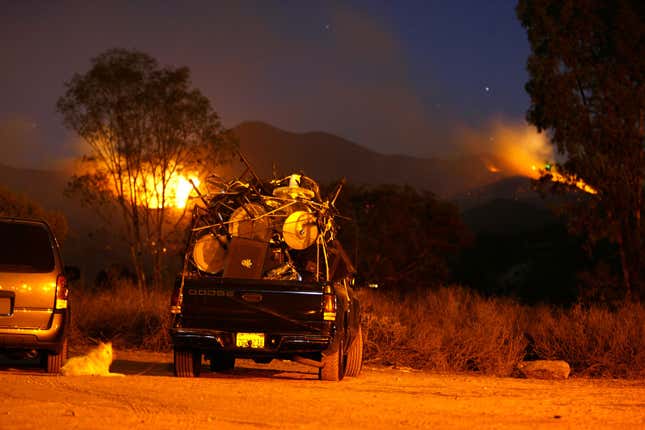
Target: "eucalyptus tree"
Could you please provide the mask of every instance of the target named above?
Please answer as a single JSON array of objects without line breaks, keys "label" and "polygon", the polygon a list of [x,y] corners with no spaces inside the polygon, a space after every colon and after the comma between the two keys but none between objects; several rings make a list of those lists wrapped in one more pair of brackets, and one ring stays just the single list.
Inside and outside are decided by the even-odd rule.
[{"label": "eucalyptus tree", "polygon": [[[147,284],[146,269],[148,262],[152,270],[154,287],[160,285],[168,236],[173,230],[176,212],[182,208],[174,201],[178,180],[199,175],[214,164],[228,140],[217,114],[213,109],[208,98],[192,86],[188,67],[161,67],[155,59],[142,52],[113,48],[92,59],[90,69],[82,74],[76,74],[65,84],[66,90],[56,103],[65,125],[77,133],[90,149],[83,159],[88,167],[73,177],[68,187],[69,191],[77,193],[85,203],[104,215],[106,223],[122,232],[127,243],[140,288]],[[113,206],[120,214],[120,222],[114,222],[113,213],[104,209]]]},{"label": "eucalyptus tree", "polygon": [[593,241],[606,237],[617,246],[620,262],[623,288],[627,298],[643,294],[645,260],[642,213],[644,208],[645,164],[645,3],[640,0],[519,0],[517,14],[528,35],[531,51],[527,65],[529,77],[526,89],[532,99],[526,118],[541,131],[545,131],[565,161],[558,166],[559,173],[572,178],[572,183],[581,178],[597,192],[581,199],[572,224]]}]

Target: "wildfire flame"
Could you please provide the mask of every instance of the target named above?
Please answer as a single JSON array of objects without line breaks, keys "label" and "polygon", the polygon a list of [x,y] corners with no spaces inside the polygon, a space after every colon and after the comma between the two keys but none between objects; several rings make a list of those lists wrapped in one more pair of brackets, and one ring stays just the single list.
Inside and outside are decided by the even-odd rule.
[{"label": "wildfire flame", "polygon": [[563,176],[556,171],[549,167],[548,169],[545,167],[546,172],[542,171],[541,171],[540,175],[542,172],[546,173],[547,171],[551,176],[551,181],[558,182],[575,186],[579,189],[587,193],[592,194],[597,194],[597,190],[587,184],[581,179],[570,179]]},{"label": "wildfire flame", "polygon": [[182,209],[186,207],[191,194],[200,183],[197,173],[188,171],[182,164],[170,163],[165,171],[155,163],[142,164],[133,169],[126,168],[127,160],[122,157],[109,157],[104,154],[111,154],[111,147],[114,143],[100,137],[90,143],[83,140],[77,142],[78,146],[99,156],[90,158],[84,158],[70,166],[74,173],[80,176],[93,174],[98,171],[105,173],[108,178],[107,187],[116,196],[122,195],[126,201],[136,202],[137,206],[153,209],[168,208],[175,208]]},{"label": "wildfire flame", "polygon": [[[196,187],[200,182],[196,175],[191,175],[187,177],[183,175],[175,175],[171,177],[166,185],[165,196],[162,192],[162,184],[152,175],[146,175],[144,178],[145,185],[139,188],[139,193],[140,201],[144,202],[147,207],[153,209],[160,209],[162,206],[182,209],[186,207],[189,196],[193,190],[193,186],[190,181],[192,180]],[[166,203],[162,205],[162,200]]]},{"label": "wildfire flame", "polygon": [[[555,159],[553,147],[548,141],[545,133],[538,133],[536,129],[527,125],[510,126],[502,123],[495,123],[492,128],[492,136],[490,140],[492,147],[492,152],[498,156],[509,173],[530,177],[534,179],[538,179],[548,173],[553,181],[572,185],[587,193],[596,194],[596,190],[587,184],[582,179],[568,178],[557,172],[549,161]],[[488,162],[485,167],[492,173],[498,173],[502,169]]]}]

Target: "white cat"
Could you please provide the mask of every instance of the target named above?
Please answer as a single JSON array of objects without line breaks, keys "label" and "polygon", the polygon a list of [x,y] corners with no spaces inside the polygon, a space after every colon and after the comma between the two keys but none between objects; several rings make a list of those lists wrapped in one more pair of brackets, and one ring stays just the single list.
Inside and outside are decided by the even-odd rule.
[{"label": "white cat", "polygon": [[118,373],[111,373],[109,369],[113,359],[113,351],[111,342],[104,343],[102,341],[98,346],[90,351],[85,355],[70,358],[61,368],[61,374],[68,376],[86,375],[103,376],[125,376],[124,374]]}]

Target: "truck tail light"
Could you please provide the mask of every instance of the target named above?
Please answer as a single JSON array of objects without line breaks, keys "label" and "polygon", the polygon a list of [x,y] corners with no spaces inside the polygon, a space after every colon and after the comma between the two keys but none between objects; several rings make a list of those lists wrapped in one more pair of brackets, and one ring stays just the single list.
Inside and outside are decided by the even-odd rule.
[{"label": "truck tail light", "polygon": [[336,308],[337,310],[336,296],[332,294],[323,294],[323,321],[336,321]]},{"label": "truck tail light", "polygon": [[69,293],[67,280],[65,276],[61,274],[57,275],[56,284],[55,309],[67,309],[68,295]]},{"label": "truck tail light", "polygon": [[182,309],[182,297],[181,292],[180,294],[181,289],[179,285],[175,285],[173,292],[171,296],[170,307],[170,314],[180,314]]}]

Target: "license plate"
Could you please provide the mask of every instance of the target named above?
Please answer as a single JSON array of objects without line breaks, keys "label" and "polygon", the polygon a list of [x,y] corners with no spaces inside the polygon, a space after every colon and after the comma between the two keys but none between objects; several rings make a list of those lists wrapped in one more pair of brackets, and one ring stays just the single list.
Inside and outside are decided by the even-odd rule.
[{"label": "license plate", "polygon": [[264,348],[265,338],[264,333],[236,333],[236,346],[240,348]]},{"label": "license plate", "polygon": [[11,313],[11,302],[10,298],[0,298],[0,315],[10,315]]}]

